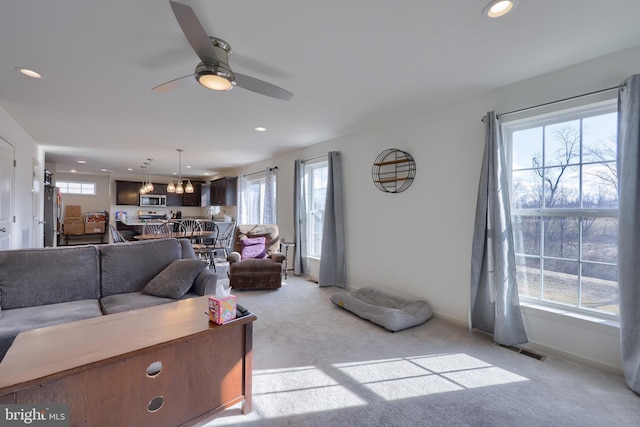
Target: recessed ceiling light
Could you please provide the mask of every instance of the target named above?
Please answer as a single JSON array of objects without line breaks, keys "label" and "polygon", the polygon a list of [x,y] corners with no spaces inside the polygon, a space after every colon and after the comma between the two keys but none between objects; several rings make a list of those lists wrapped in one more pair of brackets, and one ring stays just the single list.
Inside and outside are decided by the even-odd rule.
[{"label": "recessed ceiling light", "polygon": [[192,167],[190,165],[186,165],[185,168],[189,169]]},{"label": "recessed ceiling light", "polygon": [[127,168],[128,171],[133,171],[133,168]]},{"label": "recessed ceiling light", "polygon": [[205,176],[209,176],[212,175],[208,172],[205,172],[204,175]]},{"label": "recessed ceiling light", "polygon": [[258,126],[260,127],[255,127],[255,130],[259,132],[265,132],[267,129],[264,127],[262,127]]},{"label": "recessed ceiling light", "polygon": [[77,163],[84,164],[88,163],[87,162],[83,160],[77,160]]},{"label": "recessed ceiling light", "polygon": [[16,71],[17,70],[24,75],[31,78],[39,79],[43,79],[44,77],[39,73],[33,70],[22,67],[16,67]]},{"label": "recessed ceiling light", "polygon": [[70,169],[71,174],[72,173],[76,173],[78,171],[74,169]]},{"label": "recessed ceiling light", "polygon": [[176,172],[172,172],[172,175],[177,175],[177,173]]},{"label": "recessed ceiling light", "polygon": [[517,5],[519,0],[492,0],[483,10],[481,15],[491,18],[496,18],[501,17],[507,14],[513,10]]}]

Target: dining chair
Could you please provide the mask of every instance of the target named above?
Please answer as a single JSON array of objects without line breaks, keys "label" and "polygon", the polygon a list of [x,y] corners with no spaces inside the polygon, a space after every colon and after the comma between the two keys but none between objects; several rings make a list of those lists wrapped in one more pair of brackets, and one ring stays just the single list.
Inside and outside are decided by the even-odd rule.
[{"label": "dining chair", "polygon": [[123,243],[127,241],[117,229],[114,225],[110,224],[109,227],[113,243]]},{"label": "dining chair", "polygon": [[229,226],[218,238],[215,244],[214,255],[217,250],[223,250],[225,261],[228,254],[233,241],[234,235],[236,228],[236,222],[232,222]]},{"label": "dining chair", "polygon": [[172,237],[172,231],[171,227],[169,223],[165,221],[147,221],[143,226],[142,230],[142,234],[152,234],[155,238],[159,238]]},{"label": "dining chair", "polygon": [[197,243],[199,236],[193,234],[202,231],[202,225],[200,221],[193,219],[182,219],[179,224],[179,230],[185,237],[190,239],[193,243]]},{"label": "dining chair", "polygon": [[198,237],[193,245],[194,250],[199,257],[206,259],[209,264],[209,267],[217,271],[214,258],[215,245],[218,238],[219,229],[216,223],[210,220],[200,221],[201,235]]}]

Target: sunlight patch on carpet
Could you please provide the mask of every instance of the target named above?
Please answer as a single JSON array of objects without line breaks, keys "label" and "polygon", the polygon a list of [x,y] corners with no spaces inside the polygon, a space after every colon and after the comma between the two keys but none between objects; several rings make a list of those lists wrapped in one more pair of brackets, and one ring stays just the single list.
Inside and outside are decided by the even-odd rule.
[{"label": "sunlight patch on carpet", "polygon": [[[259,412],[262,418],[271,418],[285,415],[304,414],[341,409],[358,406],[363,406],[368,403],[339,383],[317,367],[294,368],[261,370],[254,371],[253,378],[254,392],[253,397],[254,411]],[[292,408],[291,402],[296,402],[295,408]]]},{"label": "sunlight patch on carpet", "polygon": [[371,361],[339,364],[332,365],[362,385],[382,398],[388,401],[410,398],[434,394],[527,381],[528,379],[465,354],[447,354],[443,355],[423,356]]}]

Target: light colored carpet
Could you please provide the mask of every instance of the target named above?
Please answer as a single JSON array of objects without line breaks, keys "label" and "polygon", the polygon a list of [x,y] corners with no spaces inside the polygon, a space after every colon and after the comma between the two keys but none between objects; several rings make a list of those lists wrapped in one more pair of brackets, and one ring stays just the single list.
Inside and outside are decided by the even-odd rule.
[{"label": "light colored carpet", "polygon": [[206,427],[225,426],[498,426],[634,426],[640,424],[640,397],[627,388],[621,377],[551,356],[541,361],[495,346],[487,336],[477,333],[471,334],[464,328],[436,317],[421,325],[394,334],[337,307],[328,300],[331,295],[343,290],[338,288],[320,288],[314,283],[290,276],[282,289],[259,291],[234,291],[239,303],[257,315],[254,332],[253,412],[243,416],[238,407],[228,409],[206,423]]}]

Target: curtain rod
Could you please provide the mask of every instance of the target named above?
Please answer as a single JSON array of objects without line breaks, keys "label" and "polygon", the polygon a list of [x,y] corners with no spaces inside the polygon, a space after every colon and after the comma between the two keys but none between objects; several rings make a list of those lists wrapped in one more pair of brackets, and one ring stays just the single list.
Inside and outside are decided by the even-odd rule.
[{"label": "curtain rod", "polygon": [[304,162],[308,162],[324,158],[328,157],[328,155],[320,155],[322,156],[318,156],[313,158],[303,160]]},{"label": "curtain rod", "polygon": [[[244,174],[241,176],[246,177],[252,175],[263,173],[266,171],[264,170],[260,170],[262,171],[251,172],[253,173]],[[267,168],[265,169],[275,170],[273,169],[278,170],[278,167],[276,166],[271,168]]]},{"label": "curtain rod", "polygon": [[[597,94],[619,89],[625,86],[625,83],[619,85],[586,93],[565,98],[540,104],[511,111],[505,113],[497,114],[496,117],[499,118],[506,116],[542,107],[575,99]],[[486,122],[486,115],[481,118],[481,122]]]}]

